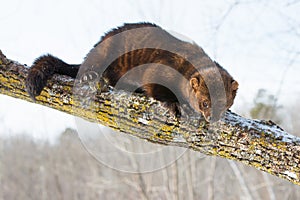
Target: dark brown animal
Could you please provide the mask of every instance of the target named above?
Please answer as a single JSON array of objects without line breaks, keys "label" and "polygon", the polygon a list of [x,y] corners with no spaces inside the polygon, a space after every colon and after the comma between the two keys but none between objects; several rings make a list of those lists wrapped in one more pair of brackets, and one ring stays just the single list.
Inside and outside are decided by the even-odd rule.
[{"label": "dark brown animal", "polygon": [[[198,112],[202,113],[207,121],[211,119],[218,120],[221,116],[233,103],[238,87],[238,83],[234,80],[230,74],[217,63],[212,61],[198,45],[180,40],[156,25],[149,23],[136,23],[134,24],[126,24],[121,27],[112,30],[105,35],[101,39],[88,54],[82,66],[92,67],[108,84],[123,89],[127,89],[130,85],[140,89],[148,96],[164,102],[173,111],[177,114],[180,114],[178,104],[185,103]],[[79,74],[91,70],[91,68],[82,68],[79,70],[80,65],[70,65],[57,58],[50,55],[44,55],[35,60],[26,80],[26,87],[28,92],[33,99],[38,96],[51,76],[56,73],[70,76],[74,78]]]}]

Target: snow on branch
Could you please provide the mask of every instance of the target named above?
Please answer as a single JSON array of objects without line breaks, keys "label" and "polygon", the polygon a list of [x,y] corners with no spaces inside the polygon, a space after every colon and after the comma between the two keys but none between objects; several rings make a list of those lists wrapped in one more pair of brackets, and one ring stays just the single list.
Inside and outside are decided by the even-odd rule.
[{"label": "snow on branch", "polygon": [[[34,102],[66,113],[83,118],[89,121],[98,123],[151,142],[166,145],[178,146],[191,149],[212,156],[218,156],[237,161],[300,185],[300,138],[299,138],[288,133],[271,121],[263,121],[248,119],[242,117],[232,112],[227,111],[222,119],[216,123],[210,124],[206,122],[201,118],[192,116],[188,118],[179,120],[179,121],[167,114],[167,110],[162,106],[160,102],[146,97],[139,94],[130,94],[124,91],[104,92],[96,95],[91,105],[87,106],[83,106],[74,98],[73,91],[74,79],[60,75],[54,75],[40,95]],[[25,89],[24,82],[28,71],[28,67],[8,59],[0,52],[0,94],[2,94],[32,102]]]}]

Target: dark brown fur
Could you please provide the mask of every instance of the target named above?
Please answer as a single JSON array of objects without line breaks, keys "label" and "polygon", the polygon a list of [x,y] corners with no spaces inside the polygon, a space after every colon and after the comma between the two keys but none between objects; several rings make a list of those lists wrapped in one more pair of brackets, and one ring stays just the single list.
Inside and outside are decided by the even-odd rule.
[{"label": "dark brown fur", "polygon": [[[220,118],[221,114],[232,105],[238,88],[238,83],[231,77],[229,73],[218,64],[211,61],[202,49],[197,45],[182,41],[174,37],[164,30],[154,24],[146,23],[139,23],[137,24],[127,24],[111,31],[101,38],[101,41],[91,50],[83,64],[85,66],[92,66],[107,81],[109,85],[115,86],[129,72],[134,69],[137,69],[133,74],[129,74],[120,88],[126,89],[126,85],[134,84],[138,87],[142,88],[146,95],[164,102],[174,111],[179,113],[178,103],[186,103],[197,111],[202,113],[207,121],[213,116],[215,120]],[[48,79],[55,73],[68,75],[75,78],[79,69],[79,65],[69,65],[57,58],[50,55],[46,55],[39,58],[35,61],[30,71],[26,81],[27,90],[33,99],[40,94]],[[215,90],[225,90],[225,97],[218,97],[217,102],[222,102],[224,105],[212,112],[212,103],[209,90],[206,82],[204,81],[206,76],[210,79],[214,79],[214,73],[216,73],[216,69],[221,78],[223,87]],[[80,69],[79,75],[91,69]],[[122,51],[121,55],[114,57],[117,53]],[[141,68],[138,67],[147,64],[149,64]]]}]

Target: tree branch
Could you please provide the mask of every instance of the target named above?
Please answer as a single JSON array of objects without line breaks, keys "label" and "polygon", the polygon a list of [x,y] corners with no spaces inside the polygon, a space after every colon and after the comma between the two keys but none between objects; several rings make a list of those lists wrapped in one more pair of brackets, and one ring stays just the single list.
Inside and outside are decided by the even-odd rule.
[{"label": "tree branch", "polygon": [[[42,91],[41,95],[37,97],[36,103],[80,117],[92,122],[99,123],[125,133],[136,136],[142,139],[155,143],[178,146],[191,149],[209,155],[219,156],[225,158],[238,161],[294,183],[300,185],[300,138],[291,135],[284,131],[278,126],[270,121],[262,121],[246,119],[234,113],[227,111],[223,119],[216,123],[212,124],[207,123],[202,119],[196,116],[192,116],[178,121],[170,116],[165,108],[157,101],[150,99],[138,94],[130,94],[124,91],[104,92],[97,94],[89,106],[84,106],[74,98],[73,91],[74,79],[60,75],[55,75],[48,83],[47,87]],[[24,81],[28,71],[28,67],[8,59],[0,52],[0,94],[2,94],[32,102],[25,90]]]}]

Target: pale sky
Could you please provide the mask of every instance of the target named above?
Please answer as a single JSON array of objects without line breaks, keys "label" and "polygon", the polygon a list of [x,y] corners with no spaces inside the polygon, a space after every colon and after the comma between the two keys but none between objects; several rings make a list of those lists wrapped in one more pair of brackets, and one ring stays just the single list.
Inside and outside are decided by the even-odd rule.
[{"label": "pale sky", "polygon": [[[70,63],[80,63],[88,52],[104,33],[114,27],[119,26],[126,22],[134,22],[147,21],[156,23],[165,29],[174,31],[194,40],[200,46],[214,59],[227,69],[240,84],[239,92],[232,110],[237,111],[250,107],[257,90],[261,88],[267,89],[271,94],[277,95],[280,103],[284,105],[294,105],[299,98],[300,94],[299,78],[300,72],[299,59],[300,47],[300,22],[299,18],[300,4],[296,0],[287,1],[273,0],[275,1],[225,0],[193,0],[169,0],[162,1],[156,0],[148,1],[122,0],[116,1],[78,0],[74,1],[68,0],[26,0],[12,0],[8,1],[0,0],[1,9],[0,18],[1,29],[0,34],[0,48],[7,57],[17,61],[31,65],[35,58],[46,53],[50,53]],[[26,133],[37,138],[53,138],[63,131],[66,127],[76,127],[73,117],[41,106],[0,95],[0,135],[11,135]]]}]

